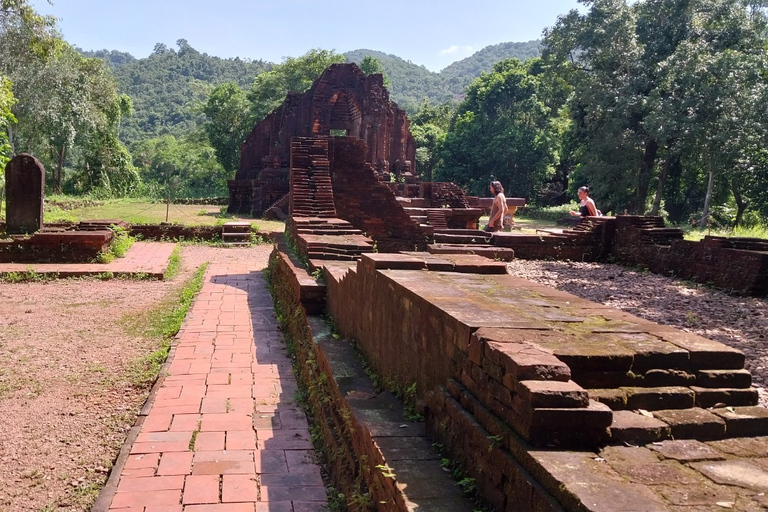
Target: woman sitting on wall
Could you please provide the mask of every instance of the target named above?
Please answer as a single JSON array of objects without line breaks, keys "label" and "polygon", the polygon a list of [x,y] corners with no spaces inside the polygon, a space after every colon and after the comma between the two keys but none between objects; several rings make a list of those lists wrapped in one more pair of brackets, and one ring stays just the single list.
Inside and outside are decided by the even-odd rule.
[{"label": "woman sitting on wall", "polygon": [[571,216],[579,216],[583,217],[592,216],[598,216],[602,214],[597,210],[596,205],[593,199],[589,197],[589,186],[583,186],[579,188],[577,193],[580,200],[580,207],[578,211],[571,211],[569,212]]}]

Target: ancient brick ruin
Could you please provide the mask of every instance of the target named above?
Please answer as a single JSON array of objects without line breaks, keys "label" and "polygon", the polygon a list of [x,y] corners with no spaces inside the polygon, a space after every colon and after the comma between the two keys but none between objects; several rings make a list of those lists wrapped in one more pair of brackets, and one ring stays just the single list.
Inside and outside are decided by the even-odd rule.
[{"label": "ancient brick ruin", "polygon": [[[362,201],[372,200],[384,208],[377,212],[370,208],[364,223],[356,223],[352,218],[344,217],[376,240],[392,238],[392,230],[400,232],[395,238],[408,239],[422,245],[435,229],[462,228],[477,228],[478,218],[491,206],[486,198],[467,197],[463,190],[453,184],[421,182],[415,173],[415,143],[410,131],[406,113],[390,100],[380,74],[365,75],[355,64],[334,64],[318,78],[306,93],[290,93],[284,103],[255,126],[242,146],[240,166],[234,180],[229,180],[230,200],[228,211],[232,213],[285,220],[291,209],[290,191],[295,190],[291,183],[292,160],[294,139],[312,139],[318,137],[347,138],[343,145],[351,154],[345,155],[329,142],[328,161],[335,161],[338,171],[334,176],[336,193],[348,195],[337,204],[348,205],[356,212],[356,205]],[[509,198],[508,203],[512,210],[526,203],[522,198]],[[357,183],[362,187],[354,198]],[[391,221],[391,225],[385,229],[382,224]],[[393,195],[400,203],[390,202]]]},{"label": "ancient brick ruin", "polygon": [[[768,410],[760,407],[743,354],[722,344],[509,275],[504,261],[516,257],[599,261],[609,258],[632,265],[644,260],[652,270],[717,279],[716,264],[729,285],[746,293],[765,294],[767,262],[764,242],[714,239],[685,243],[679,230],[664,227],[659,218],[624,216],[585,219],[573,229],[534,235],[484,232],[469,228],[460,215],[470,201],[454,188],[440,184],[392,184],[381,181],[366,158],[366,142],[354,137],[295,137],[291,142],[289,183],[292,191],[285,240],[278,240],[270,265],[275,294],[286,315],[285,332],[295,341],[301,377],[310,390],[308,402],[322,435],[336,485],[345,493],[369,492],[378,510],[473,510],[437,462],[450,459],[488,507],[502,511],[676,511],[722,503],[738,511],[765,508],[768,488]],[[424,423],[410,423],[400,402],[370,381],[372,375],[423,415]],[[422,211],[407,202],[436,196],[446,203],[446,212]],[[459,211],[459,226],[452,227],[450,214]],[[737,269],[722,266],[724,260],[739,261]]]}]

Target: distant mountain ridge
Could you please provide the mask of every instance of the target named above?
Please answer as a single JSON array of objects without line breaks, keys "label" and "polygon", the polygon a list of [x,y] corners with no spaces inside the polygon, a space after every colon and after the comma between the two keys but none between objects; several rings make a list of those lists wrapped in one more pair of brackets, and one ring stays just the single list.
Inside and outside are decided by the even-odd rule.
[{"label": "distant mountain ridge", "polygon": [[497,62],[511,58],[524,59],[541,56],[542,46],[540,39],[526,42],[509,42],[488,46],[468,57],[451,64],[438,73],[432,72],[425,67],[393,55],[374,50],[361,49],[343,52],[348,62],[361,62],[365,56],[374,57],[380,62],[384,71],[392,80],[391,94],[393,99],[408,110],[412,110],[414,104],[420,103],[425,97],[434,103],[440,103],[461,98],[467,86],[484,72],[489,72]]},{"label": "distant mountain ridge", "polygon": [[[103,59],[108,63],[116,78],[119,90],[132,98],[135,111],[133,116],[124,120],[121,129],[121,138],[130,146],[139,141],[164,134],[181,135],[199,127],[204,120],[199,108],[214,86],[232,80],[248,90],[256,75],[271,68],[272,63],[238,58],[223,59],[200,52],[191,47],[185,39],[179,39],[176,50],[159,43],[148,57],[139,59],[128,53],[115,50],[81,51],[84,56]],[[409,112],[414,113],[425,97],[433,103],[460,100],[467,85],[482,73],[490,71],[496,62],[511,58],[524,59],[541,55],[541,41],[537,41],[503,43],[486,47],[471,56],[453,63],[438,73],[397,56],[374,50],[361,49],[344,52],[347,61],[360,63],[366,55],[376,58],[391,81],[391,98]]]}]

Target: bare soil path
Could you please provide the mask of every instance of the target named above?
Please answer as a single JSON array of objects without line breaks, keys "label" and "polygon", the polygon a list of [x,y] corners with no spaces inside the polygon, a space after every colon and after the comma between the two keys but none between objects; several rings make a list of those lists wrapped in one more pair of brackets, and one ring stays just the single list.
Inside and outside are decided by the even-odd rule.
[{"label": "bare soil path", "polygon": [[148,387],[137,387],[132,364],[156,349],[162,340],[137,328],[153,311],[174,300],[179,289],[203,262],[233,263],[258,262],[265,267],[271,245],[233,249],[190,245],[182,249],[182,272],[171,281],[151,281],[74,279],[35,283],[0,283],[0,453],[0,511],[88,510],[95,499],[149,391]]},{"label": "bare soil path", "polygon": [[746,368],[753,374],[753,382],[760,392],[761,405],[768,406],[768,311],[768,300],[761,298],[734,296],[714,289],[611,264],[516,260],[509,264],[509,270],[512,274],[537,282],[549,285],[587,299],[620,309],[640,317],[704,336],[743,351],[746,355]]}]

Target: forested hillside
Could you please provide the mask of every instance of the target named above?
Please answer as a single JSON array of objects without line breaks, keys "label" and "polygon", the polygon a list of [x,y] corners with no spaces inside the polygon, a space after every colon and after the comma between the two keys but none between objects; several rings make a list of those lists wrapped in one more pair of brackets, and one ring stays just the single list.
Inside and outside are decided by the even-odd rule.
[{"label": "forested hillside", "polygon": [[167,134],[179,136],[188,133],[201,125],[205,118],[200,109],[215,85],[226,82],[234,82],[245,88],[249,87],[256,75],[268,69],[270,65],[262,61],[248,61],[237,58],[224,59],[199,52],[190,46],[185,39],[177,41],[178,49],[173,49],[159,43],[147,58],[137,59],[127,53],[116,51],[81,52],[86,56],[101,58],[108,62],[118,83],[119,91],[131,97],[134,109],[133,115],[123,120],[120,131],[122,140],[130,146],[140,141]]},{"label": "forested hillside", "polygon": [[345,52],[344,54],[348,62],[360,63],[368,55],[379,61],[385,73],[392,81],[391,93],[393,100],[412,114],[424,98],[428,98],[432,103],[441,103],[462,98],[467,86],[484,72],[490,72],[497,62],[511,58],[525,59],[540,56],[542,47],[540,41],[512,42],[489,46],[464,59],[453,63],[437,74],[423,67],[396,56],[373,50],[361,49]]}]

